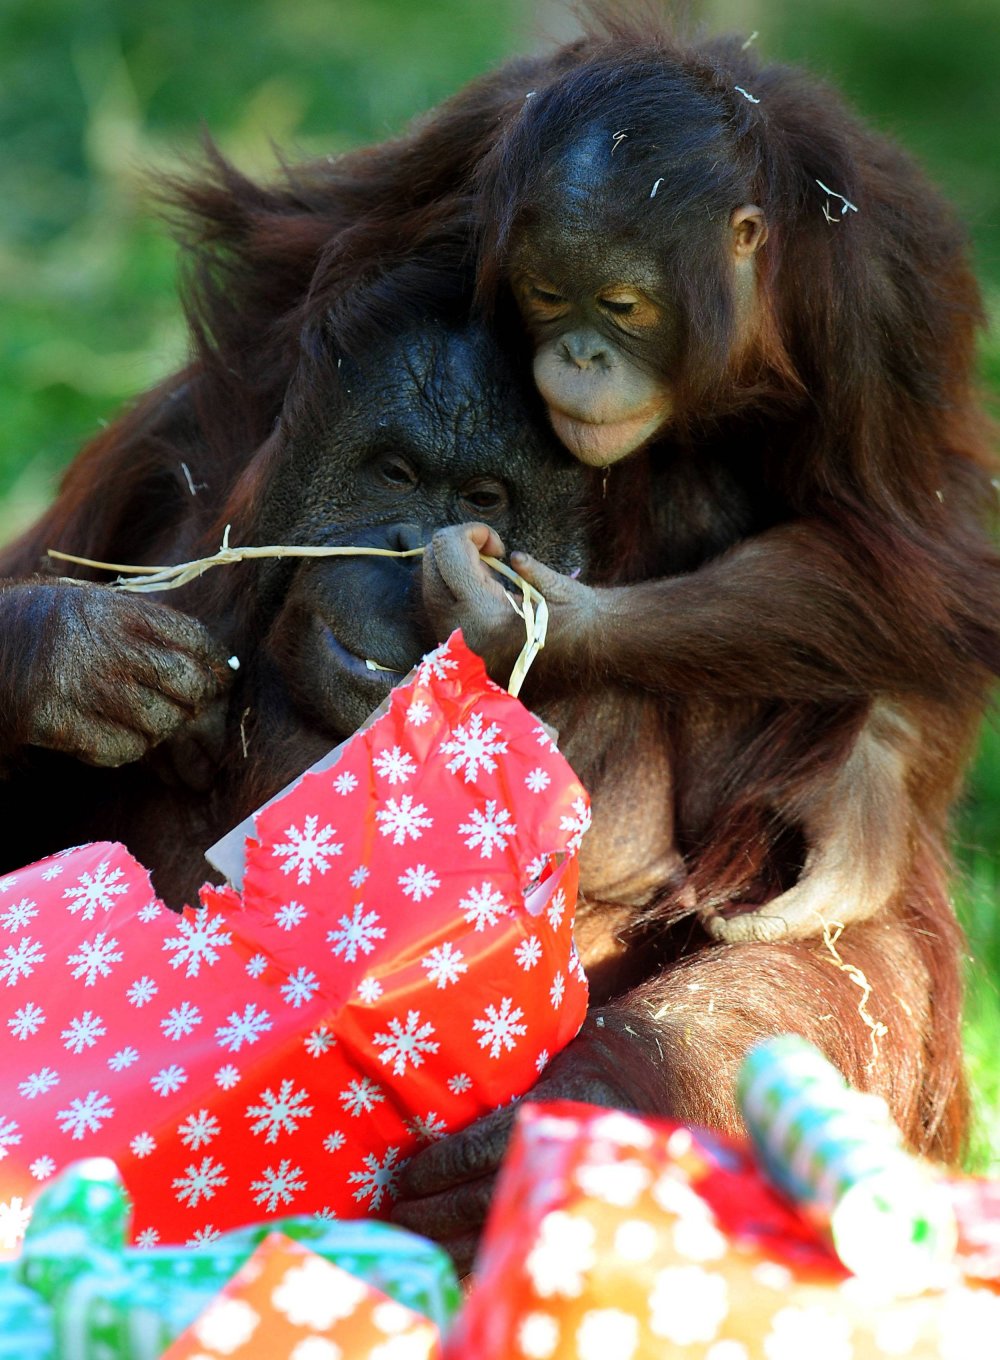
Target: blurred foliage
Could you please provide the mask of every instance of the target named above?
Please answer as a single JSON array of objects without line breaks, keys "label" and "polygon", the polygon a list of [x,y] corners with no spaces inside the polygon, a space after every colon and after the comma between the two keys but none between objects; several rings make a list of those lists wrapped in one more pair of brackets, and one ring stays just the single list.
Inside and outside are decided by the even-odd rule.
[{"label": "blurred foliage", "polygon": [[[275,147],[290,155],[328,154],[389,135],[472,76],[547,33],[565,37],[573,29],[568,9],[552,0],[251,0],[0,0],[0,401],[5,416],[0,454],[0,538],[30,520],[50,495],[59,469],[102,420],[183,357],[184,331],[174,291],[174,248],[150,210],[147,175],[196,155],[200,130],[207,129],[244,170],[267,175],[275,166]],[[871,120],[914,152],[958,206],[971,232],[993,331],[983,348],[983,374],[993,395],[1000,394],[1000,128],[995,109],[1000,53],[998,0],[909,0],[899,7],[855,0],[692,0],[688,7],[711,28],[727,27],[756,36],[763,56],[798,61],[843,90]],[[1000,923],[997,918],[1000,830],[1000,736],[987,731],[959,828],[965,876],[962,904],[976,966],[971,971],[968,1047],[982,1118],[975,1158],[1000,1171],[1000,1013],[994,980],[1000,978]]]}]

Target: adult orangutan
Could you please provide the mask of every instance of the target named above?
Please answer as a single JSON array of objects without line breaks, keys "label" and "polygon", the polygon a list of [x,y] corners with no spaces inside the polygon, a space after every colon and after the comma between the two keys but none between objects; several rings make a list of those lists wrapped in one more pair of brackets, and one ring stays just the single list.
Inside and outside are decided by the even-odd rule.
[{"label": "adult orangutan", "polygon": [[[542,1075],[537,1095],[575,1095],[732,1127],[732,1072],[750,1041],[780,1028],[808,1034],[857,1082],[885,1093],[912,1144],[947,1157],[959,1148],[964,1114],[958,1023],[960,943],[946,892],[946,816],[998,652],[998,576],[985,531],[990,482],[969,372],[978,300],[951,217],[912,166],[803,76],[756,66],[735,44],[688,49],[656,30],[619,27],[475,83],[403,139],[337,162],[290,169],[284,187],[260,189],[217,160],[214,177],[183,191],[193,217],[195,359],[83,454],[53,512],[8,561],[9,572],[32,571],[45,545],[126,561],[189,555],[232,520],[235,540],[251,541],[278,525],[298,534],[326,532],[322,500],[299,505],[288,463],[333,444],[348,458],[336,359],[379,382],[411,362],[379,337],[431,314],[475,240],[482,286],[508,350],[537,350],[537,386],[572,452],[611,467],[592,531],[592,570],[580,581],[518,558],[550,596],[553,628],[527,697],[561,728],[564,748],[595,796],[578,939],[593,982],[594,1007],[579,1039]],[[319,681],[295,670],[296,647],[277,647],[285,581],[280,569],[242,585],[192,591],[183,606],[226,646],[184,624],[156,630],[183,662],[167,665],[146,730],[157,737],[210,697],[230,649],[244,661],[229,708],[225,768],[194,761],[171,741],[182,776],[209,787],[199,798],[170,792],[143,764],[110,772],[103,834],[145,834],[167,817],[176,849],[134,847],[181,882],[222,818],[268,793],[336,730]],[[397,1213],[467,1259],[510,1119],[506,1110],[414,1158]],[[476,553],[508,532],[470,506],[447,517],[421,573],[423,610],[438,634],[458,621],[495,667],[510,653],[507,621]],[[750,922],[811,878],[823,888],[816,924],[855,917],[839,937],[713,943],[691,912]],[[54,781],[15,763],[9,785],[25,808],[77,788],[53,829],[87,835],[96,784]],[[10,646],[0,656],[0,684],[29,695],[52,660],[51,641],[26,664]],[[103,638],[103,698],[140,663],[114,626]],[[626,370],[624,387],[560,386],[558,365]],[[238,757],[241,719],[257,772],[248,780]],[[798,933],[813,917],[801,904],[787,916]],[[489,363],[474,370],[491,412]],[[626,411],[586,403],[609,389]],[[639,443],[604,428],[639,422]],[[181,465],[210,492],[191,499]],[[30,847],[24,820],[10,854]],[[422,628],[405,623],[408,655]],[[628,124],[615,101],[633,95]],[[514,416],[531,427],[531,401]]]}]

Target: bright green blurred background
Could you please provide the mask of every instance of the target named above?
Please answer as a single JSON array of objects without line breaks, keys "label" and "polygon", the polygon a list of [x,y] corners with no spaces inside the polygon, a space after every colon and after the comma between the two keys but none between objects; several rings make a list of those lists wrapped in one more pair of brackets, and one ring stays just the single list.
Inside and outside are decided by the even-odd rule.
[{"label": "bright green blurred background", "polygon": [[[387,136],[469,78],[514,51],[573,33],[572,21],[563,5],[514,0],[0,0],[0,540],[31,520],[51,494],[60,466],[122,402],[171,368],[184,354],[184,335],[174,292],[174,248],[148,208],[143,180],[151,168],[172,168],[194,152],[203,126],[245,170],[267,174],[275,165],[275,147],[291,155],[328,153]],[[870,118],[918,154],[961,210],[972,234],[990,316],[1000,323],[1000,0],[903,0],[881,5],[862,0],[694,0],[692,8],[709,25],[753,33],[764,56],[797,60],[841,86]],[[1000,1013],[995,980],[1000,978],[997,848],[1000,844],[1000,740],[987,732],[957,832],[964,868],[959,901],[970,935],[969,1055],[980,1113],[973,1163],[1000,1172]],[[1000,393],[1000,334],[983,346],[983,374],[993,394]]]}]

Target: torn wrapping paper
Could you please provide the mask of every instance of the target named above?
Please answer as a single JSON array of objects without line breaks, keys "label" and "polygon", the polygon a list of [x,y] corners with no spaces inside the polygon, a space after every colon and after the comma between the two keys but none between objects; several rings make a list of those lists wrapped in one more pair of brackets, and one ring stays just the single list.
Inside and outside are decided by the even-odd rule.
[{"label": "torn wrapping paper", "polygon": [[297,1360],[437,1360],[440,1355],[439,1333],[433,1323],[276,1231],[268,1235],[221,1293],[164,1353],[162,1360],[210,1360],[214,1357],[231,1357],[235,1360],[257,1360],[261,1357],[293,1357]]},{"label": "torn wrapping paper", "polygon": [[61,1360],[158,1360],[165,1348],[201,1314],[273,1228],[443,1328],[451,1321],[460,1301],[459,1287],[448,1256],[433,1244],[402,1229],[374,1220],[332,1222],[313,1217],[291,1218],[223,1233],[194,1247],[125,1247],[128,1201],[113,1162],[98,1157],[73,1164],[41,1190],[17,1261],[0,1268],[0,1356],[57,1357]]},{"label": "torn wrapping paper", "polygon": [[538,721],[488,677],[457,635],[424,662],[412,683],[393,690],[387,714],[349,743],[335,768],[307,776],[257,816],[257,837],[247,844],[244,890],[205,888],[201,907],[176,915],[157,902],[145,871],[120,846],[104,843],[71,850],[0,880],[0,1030],[5,1078],[0,1113],[0,1244],[14,1247],[24,1229],[32,1193],[72,1159],[103,1154],[118,1164],[134,1203],[132,1231],[139,1244],[198,1242],[224,1229],[291,1212],[354,1216],[388,1209],[400,1167],[411,1151],[529,1089],[548,1060],[575,1035],[586,1013],[586,983],[571,941],[578,847],[589,817],[584,791]]},{"label": "torn wrapping paper", "polygon": [[445,1348],[449,1360],[609,1360],[658,1360],[675,1355],[691,1360],[801,1360],[805,1356],[835,1360],[965,1360],[994,1354],[1000,1321],[1000,1295],[956,1275],[947,1288],[903,1300],[847,1272],[811,1223],[764,1178],[747,1145],[683,1126],[567,1102],[522,1106],[476,1264],[475,1285]]}]

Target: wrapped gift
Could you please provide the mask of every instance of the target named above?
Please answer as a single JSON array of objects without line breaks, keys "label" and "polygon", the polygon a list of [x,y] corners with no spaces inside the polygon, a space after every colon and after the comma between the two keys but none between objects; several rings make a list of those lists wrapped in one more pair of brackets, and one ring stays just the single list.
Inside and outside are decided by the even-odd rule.
[{"label": "wrapped gift", "polygon": [[270,1233],[217,1298],[164,1353],[163,1360],[208,1360],[212,1357],[257,1360],[261,1357],[293,1357],[297,1360],[434,1360],[441,1355],[437,1328],[431,1322],[280,1233]]},{"label": "wrapped gift", "polygon": [[957,1277],[944,1289],[903,1300],[849,1274],[811,1222],[766,1180],[748,1146],[675,1124],[563,1102],[522,1107],[476,1265],[475,1285],[446,1348],[448,1357],[491,1360],[660,1360],[673,1355],[689,1360],[882,1360],[966,1360],[994,1353],[1000,1320],[1000,1296]]},{"label": "wrapped gift", "polygon": [[0,1120],[0,1213],[10,1248],[23,1230],[32,1191],[80,1156],[110,1156],[120,1168],[133,1201],[132,1233],[139,1244],[205,1242],[224,1229],[288,1214],[357,1215],[385,1213],[409,1152],[528,1090],[550,1057],[575,1035],[587,1009],[586,981],[572,944],[577,849],[588,822],[586,795],[545,730],[515,699],[487,679],[482,664],[456,637],[424,661],[412,682],[394,690],[386,713],[347,745],[334,768],[310,774],[259,814],[247,852],[243,892],[206,887],[200,908],[173,914],[154,898],[146,872],[119,846],[103,842],[64,853],[0,880],[0,1030],[6,1086]]},{"label": "wrapped gift", "polygon": [[201,1314],[275,1227],[290,1239],[443,1328],[452,1320],[460,1301],[459,1286],[449,1259],[441,1248],[402,1229],[374,1220],[333,1222],[305,1216],[250,1226],[220,1235],[195,1247],[126,1247],[128,1200],[114,1164],[105,1159],[89,1159],[69,1167],[40,1192],[17,1262],[6,1264],[0,1280],[0,1357],[10,1336],[10,1356],[65,1360],[157,1360],[168,1345]]}]

